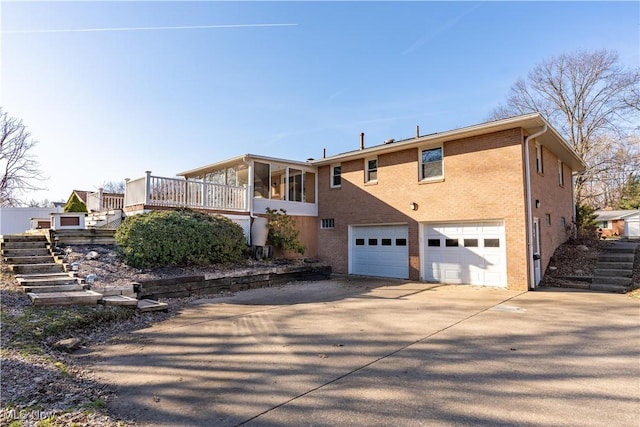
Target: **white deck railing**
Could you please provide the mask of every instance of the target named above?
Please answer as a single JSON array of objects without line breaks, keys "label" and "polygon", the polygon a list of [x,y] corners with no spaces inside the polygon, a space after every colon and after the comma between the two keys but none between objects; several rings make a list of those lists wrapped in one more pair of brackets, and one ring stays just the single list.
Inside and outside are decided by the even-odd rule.
[{"label": "white deck railing", "polygon": [[126,181],[124,206],[144,205],[149,206],[172,207],[182,207],[239,211],[248,211],[247,197],[248,193],[246,186],[230,186],[198,181],[152,176],[150,171],[144,177]]},{"label": "white deck railing", "polygon": [[104,194],[101,189],[97,192],[93,192],[87,193],[87,209],[92,212],[101,212],[113,210],[119,210],[123,209],[124,203],[124,195],[110,195]]}]

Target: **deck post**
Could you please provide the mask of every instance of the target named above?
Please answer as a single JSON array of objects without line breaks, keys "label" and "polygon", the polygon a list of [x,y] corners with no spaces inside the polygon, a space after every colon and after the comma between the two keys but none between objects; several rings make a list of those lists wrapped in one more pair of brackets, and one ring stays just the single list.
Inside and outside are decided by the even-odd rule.
[{"label": "deck post", "polygon": [[146,176],[145,177],[145,206],[149,204],[150,197],[151,181],[151,171],[145,171]]}]

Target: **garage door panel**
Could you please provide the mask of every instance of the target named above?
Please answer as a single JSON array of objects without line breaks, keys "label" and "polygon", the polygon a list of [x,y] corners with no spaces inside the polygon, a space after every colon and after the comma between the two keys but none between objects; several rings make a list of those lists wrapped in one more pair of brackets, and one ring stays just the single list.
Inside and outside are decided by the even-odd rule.
[{"label": "garage door panel", "polygon": [[504,248],[504,226],[502,221],[477,221],[475,222],[439,224],[427,224],[424,230],[424,270],[426,280],[434,280],[449,283],[463,283],[498,286],[506,286],[506,258]]},{"label": "garage door panel", "polygon": [[364,275],[399,278],[408,278],[408,227],[404,225],[382,225],[378,226],[352,226],[351,231],[351,252],[350,273]]}]

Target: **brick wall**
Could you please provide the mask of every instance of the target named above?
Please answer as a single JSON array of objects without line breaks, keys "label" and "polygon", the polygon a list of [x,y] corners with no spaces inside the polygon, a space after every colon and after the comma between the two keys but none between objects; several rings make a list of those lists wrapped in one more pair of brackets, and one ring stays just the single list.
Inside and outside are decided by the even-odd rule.
[{"label": "brick wall", "polygon": [[[523,136],[519,128],[491,134],[448,142],[444,144],[444,179],[438,182],[419,183],[419,148],[413,148],[378,156],[378,184],[364,184],[364,158],[342,163],[342,187],[331,189],[329,183],[330,166],[319,167],[319,218],[335,218],[335,229],[318,231],[318,253],[321,259],[331,264],[334,272],[348,273],[348,250],[347,231],[349,225],[405,223],[409,226],[410,279],[418,281],[420,268],[419,251],[419,222],[504,220],[506,229],[507,271],[508,288],[513,289],[527,289],[526,246],[524,191],[524,175],[521,143]],[[410,207],[412,201],[420,206],[414,212]]]},{"label": "brick wall", "polygon": [[[540,219],[541,266],[543,275],[556,248],[567,240],[569,236],[566,227],[571,225],[573,219],[573,205],[572,172],[567,166],[563,164],[564,185],[560,185],[558,169],[558,157],[542,145],[543,169],[543,174],[537,173],[535,159],[535,143],[530,143],[529,148],[530,152],[532,216]],[[536,208],[536,199],[541,203]]]}]

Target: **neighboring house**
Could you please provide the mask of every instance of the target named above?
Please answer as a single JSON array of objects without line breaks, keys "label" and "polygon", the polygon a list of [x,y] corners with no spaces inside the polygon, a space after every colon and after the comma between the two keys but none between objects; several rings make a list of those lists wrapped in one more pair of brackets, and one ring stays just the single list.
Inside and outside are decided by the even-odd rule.
[{"label": "neighboring house", "polygon": [[440,133],[387,143],[321,159],[310,163],[318,167],[320,228],[318,239],[319,258],[331,264],[333,272],[402,278],[416,280],[497,286],[518,290],[526,290],[537,286],[556,248],[568,238],[567,228],[574,217],[572,173],[584,169],[584,163],[540,114],[530,114]]},{"label": "neighboring house", "polygon": [[632,238],[640,238],[640,210],[601,210],[595,212],[597,225],[599,234],[603,237],[620,236]]},{"label": "neighboring house", "polygon": [[52,213],[62,212],[63,208],[54,206],[45,208],[39,207],[10,207],[0,208],[0,235],[23,233],[31,229],[49,228]]},{"label": "neighboring house", "polygon": [[440,282],[477,284],[524,290],[537,287],[555,249],[568,238],[574,214],[572,174],[584,168],[584,163],[541,115],[530,114],[400,141],[389,140],[378,146],[363,148],[338,155],[301,162],[248,154],[181,173],[185,179],[155,177],[149,172],[142,178],[126,181],[124,210],[127,215],[154,209],[169,209],[185,206],[223,214],[242,225],[248,235],[252,217],[264,214],[266,208],[285,209],[296,221],[309,256],[316,256],[331,265],[334,272]]},{"label": "neighboring house", "polygon": [[68,202],[74,194],[85,203],[89,212],[100,212],[116,210],[122,210],[124,203],[124,194],[104,192],[101,188],[96,191],[73,190],[67,201]]}]

